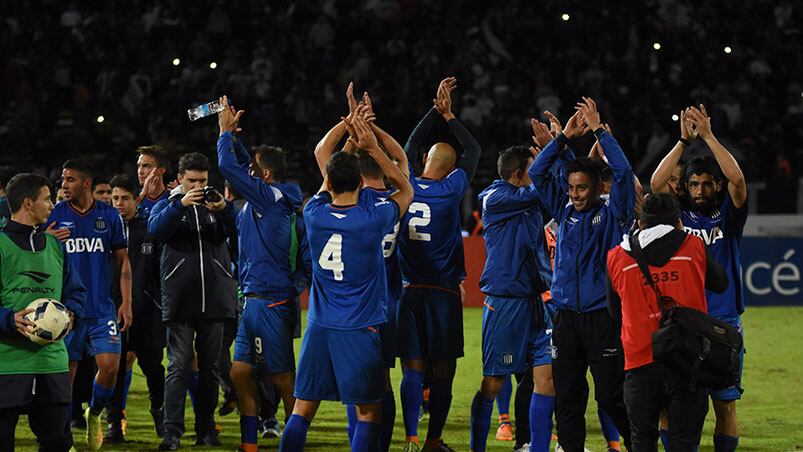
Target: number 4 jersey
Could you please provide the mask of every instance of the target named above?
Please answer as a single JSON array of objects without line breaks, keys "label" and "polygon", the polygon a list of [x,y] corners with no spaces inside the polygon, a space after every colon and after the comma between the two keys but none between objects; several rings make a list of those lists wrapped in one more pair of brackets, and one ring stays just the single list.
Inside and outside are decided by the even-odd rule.
[{"label": "number 4 jersey", "polygon": [[379,325],[386,322],[387,286],[383,250],[383,240],[388,230],[392,230],[399,219],[399,208],[395,202],[378,200],[374,203],[362,202],[358,205],[338,206],[332,204],[329,192],[321,192],[309,200],[304,209],[304,219],[313,265],[308,322],[332,329],[350,330]]},{"label": "number 4 jersey", "polygon": [[459,168],[440,180],[436,180],[411,176],[411,183],[414,189],[414,199],[402,223],[398,238],[399,242],[402,272],[405,282],[416,285],[432,285],[448,288],[455,288],[465,277],[464,253],[461,229],[460,208],[461,200],[468,186],[468,177],[465,171]]},{"label": "number 4 jersey", "polygon": [[46,224],[56,221],[55,228],[66,228],[70,230],[70,236],[65,243],[66,249],[81,280],[88,291],[88,298],[85,308],[85,318],[101,318],[116,317],[115,308],[110,295],[111,262],[113,250],[127,248],[127,240],[122,220],[116,209],[102,202],[95,202],[85,213],[80,213],[73,208],[68,201],[62,201],[55,206]]}]

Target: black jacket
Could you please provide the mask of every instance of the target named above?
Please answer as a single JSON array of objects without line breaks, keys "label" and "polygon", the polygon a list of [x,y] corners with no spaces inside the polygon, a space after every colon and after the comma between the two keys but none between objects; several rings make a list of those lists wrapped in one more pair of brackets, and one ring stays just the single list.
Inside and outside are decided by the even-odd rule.
[{"label": "black jacket", "polygon": [[[125,221],[126,233],[128,240],[128,254],[132,270],[132,309],[135,320],[140,319],[150,319],[154,310],[161,311],[160,258],[162,247],[160,243],[148,233],[147,225],[138,214],[130,220]],[[119,270],[114,266],[112,281],[112,293],[115,303],[118,307],[121,302],[121,297],[119,285]]]},{"label": "black jacket", "polygon": [[181,203],[181,187],[177,187],[168,199],[160,201],[152,208],[148,222],[148,232],[163,244],[160,260],[163,320],[231,319],[236,317],[236,281],[231,272],[231,259],[226,239],[236,235],[232,206],[228,203],[225,210],[216,213],[209,211],[203,206],[192,206],[185,208]]}]

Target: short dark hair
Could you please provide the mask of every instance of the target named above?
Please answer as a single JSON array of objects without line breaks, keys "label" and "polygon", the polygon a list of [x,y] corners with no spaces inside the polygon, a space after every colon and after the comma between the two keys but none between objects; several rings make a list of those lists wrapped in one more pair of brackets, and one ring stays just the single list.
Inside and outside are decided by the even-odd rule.
[{"label": "short dark hair", "polygon": [[113,177],[110,182],[111,189],[120,188],[125,190],[136,196],[137,192],[137,184],[128,175],[122,174],[118,174]]},{"label": "short dark hair", "polygon": [[718,181],[722,179],[722,173],[718,164],[714,158],[710,156],[702,156],[692,159],[686,166],[684,172],[684,178],[687,182],[691,175],[709,174],[714,180]]},{"label": "short dark hair", "polygon": [[382,169],[369,152],[360,149],[356,153],[358,159],[359,169],[361,175],[370,179],[379,179],[384,177],[384,172]]},{"label": "short dark hair", "polygon": [[156,162],[157,167],[161,167],[168,168],[169,162],[168,158],[167,153],[161,146],[157,145],[150,145],[146,146],[141,146],[136,149],[137,154],[153,157]]},{"label": "short dark hair", "polygon": [[265,145],[253,146],[251,150],[255,156],[259,155],[260,166],[263,166],[270,170],[274,178],[277,182],[281,182],[285,180],[287,167],[287,161],[286,154],[281,147]]},{"label": "short dark hair", "polygon": [[68,169],[77,171],[83,174],[87,178],[94,179],[95,171],[93,165],[89,162],[85,160],[79,159],[69,159],[63,164],[62,169]]},{"label": "short dark hair", "polygon": [[204,155],[198,152],[192,152],[181,156],[178,163],[178,172],[181,174],[189,170],[198,171],[209,171],[210,164],[208,158]]},{"label": "short dark hair", "polygon": [[666,225],[675,226],[679,220],[680,208],[677,197],[674,193],[653,193],[646,197],[641,207],[640,219],[644,224],[644,228],[650,228],[655,226],[664,224]]},{"label": "short dark hair", "polygon": [[0,189],[4,189],[8,183],[14,176],[20,172],[18,168],[11,166],[0,166]]},{"label": "short dark hair", "polygon": [[508,180],[518,168],[523,171],[526,171],[528,162],[533,155],[527,146],[512,146],[499,152],[497,164],[498,173],[501,179]]},{"label": "short dark hair", "polygon": [[108,184],[110,183],[108,179],[104,176],[97,176],[93,177],[91,187],[93,191],[97,186],[97,185],[104,184]]},{"label": "short dark hair", "polygon": [[592,184],[596,187],[599,183],[601,179],[600,169],[600,165],[594,160],[584,156],[576,158],[575,160],[569,162],[566,167],[566,174],[567,178],[571,173],[580,172],[586,174],[591,178]]},{"label": "short dark hair", "polygon": [[355,191],[359,188],[361,181],[358,158],[355,154],[344,152],[339,152],[332,155],[327,163],[326,168],[327,176],[333,190],[336,194]]},{"label": "short dark hair", "polygon": [[51,187],[50,181],[44,176],[31,173],[22,173],[13,176],[6,186],[6,195],[11,213],[16,213],[21,209],[24,199],[28,198],[33,200],[37,199],[42,187]]}]

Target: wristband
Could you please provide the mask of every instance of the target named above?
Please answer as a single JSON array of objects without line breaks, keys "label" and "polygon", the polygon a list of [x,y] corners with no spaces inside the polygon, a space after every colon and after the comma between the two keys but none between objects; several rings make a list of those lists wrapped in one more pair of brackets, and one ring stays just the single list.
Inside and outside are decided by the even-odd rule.
[{"label": "wristband", "polygon": [[569,144],[569,140],[562,132],[560,133],[559,133],[555,139],[559,144],[563,145],[567,145]]},{"label": "wristband", "polygon": [[690,145],[690,142],[687,140],[681,137],[680,136],[679,140],[683,145],[688,146]]}]

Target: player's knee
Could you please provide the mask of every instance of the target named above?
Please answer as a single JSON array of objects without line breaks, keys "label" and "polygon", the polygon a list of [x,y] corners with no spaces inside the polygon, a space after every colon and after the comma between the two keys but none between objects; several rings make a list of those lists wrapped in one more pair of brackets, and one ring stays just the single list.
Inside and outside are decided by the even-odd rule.
[{"label": "player's knee", "polygon": [[249,364],[238,361],[233,361],[230,372],[230,377],[232,378],[233,382],[238,383],[244,380],[252,377],[253,372],[251,367]]},{"label": "player's knee", "polygon": [[357,405],[357,409],[356,411],[358,420],[365,422],[379,422],[381,415],[381,404],[377,403],[371,403],[369,404],[363,404]]},{"label": "player's knee", "polygon": [[717,419],[728,419],[736,417],[736,401],[722,401],[714,400],[713,403],[715,414]]},{"label": "player's knee", "polygon": [[136,354],[133,352],[128,352],[126,356],[126,365],[128,370],[134,369],[133,368],[134,364],[136,360]]},{"label": "player's knee", "polygon": [[534,392],[543,395],[555,395],[555,388],[551,370],[551,366],[540,366],[533,369]]}]

